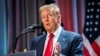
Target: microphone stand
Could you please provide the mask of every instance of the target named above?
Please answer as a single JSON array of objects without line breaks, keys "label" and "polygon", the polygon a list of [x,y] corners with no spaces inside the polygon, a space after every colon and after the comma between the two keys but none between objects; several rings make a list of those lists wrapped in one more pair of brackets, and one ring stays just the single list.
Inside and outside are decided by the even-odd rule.
[{"label": "microphone stand", "polygon": [[[10,46],[9,53],[16,53],[15,52],[15,51],[18,40],[20,37],[21,36],[24,34],[28,33],[29,32],[35,32],[35,30],[26,30],[28,31],[25,30],[19,34],[16,38],[14,42],[11,47]],[[10,51],[11,51],[12,52],[10,52]]]}]

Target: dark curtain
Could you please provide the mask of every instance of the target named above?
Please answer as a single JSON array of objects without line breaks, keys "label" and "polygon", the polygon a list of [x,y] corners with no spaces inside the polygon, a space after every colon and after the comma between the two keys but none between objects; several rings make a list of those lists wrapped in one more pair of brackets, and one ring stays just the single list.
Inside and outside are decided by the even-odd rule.
[{"label": "dark curtain", "polygon": [[[11,47],[14,42],[15,41],[17,36],[26,28],[32,25],[33,24],[41,24],[38,13],[38,9],[40,6],[41,5],[45,2],[44,1],[32,0],[8,0],[7,2],[8,16],[8,33],[9,37],[8,35],[9,48],[8,46],[10,53],[12,51],[12,47]],[[30,40],[34,37],[38,35],[38,31],[34,32],[36,33],[30,33],[24,34],[21,36],[20,37],[17,44],[16,49],[17,52],[21,52],[25,49],[29,50],[30,49],[30,45],[31,41]]]}]

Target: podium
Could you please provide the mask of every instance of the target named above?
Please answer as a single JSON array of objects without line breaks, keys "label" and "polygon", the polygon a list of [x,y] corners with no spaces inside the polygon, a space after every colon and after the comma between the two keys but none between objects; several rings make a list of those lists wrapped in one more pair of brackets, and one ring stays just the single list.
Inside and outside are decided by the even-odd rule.
[{"label": "podium", "polygon": [[36,56],[36,50],[31,50],[33,51],[22,52],[11,54],[6,55],[8,56]]}]

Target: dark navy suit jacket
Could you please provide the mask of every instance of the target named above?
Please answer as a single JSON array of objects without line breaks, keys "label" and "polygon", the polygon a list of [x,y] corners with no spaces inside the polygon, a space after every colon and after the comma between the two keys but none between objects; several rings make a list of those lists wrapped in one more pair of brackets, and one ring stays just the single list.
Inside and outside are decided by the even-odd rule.
[{"label": "dark navy suit jacket", "polygon": [[[83,47],[82,38],[79,34],[72,32],[67,31],[63,29],[62,30],[59,37],[57,41],[60,43],[61,47],[61,52],[62,56],[83,56]],[[42,56],[43,54],[44,46],[46,38],[47,33],[46,35],[46,33],[40,36],[35,37],[32,41],[31,50],[36,50],[37,55],[36,53],[37,56]]]}]

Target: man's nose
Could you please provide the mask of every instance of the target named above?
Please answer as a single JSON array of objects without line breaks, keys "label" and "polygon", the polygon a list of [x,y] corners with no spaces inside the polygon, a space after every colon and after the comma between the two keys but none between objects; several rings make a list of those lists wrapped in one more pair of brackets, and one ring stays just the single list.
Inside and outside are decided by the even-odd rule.
[{"label": "man's nose", "polygon": [[47,14],[46,19],[46,21],[49,21],[49,18]]}]

